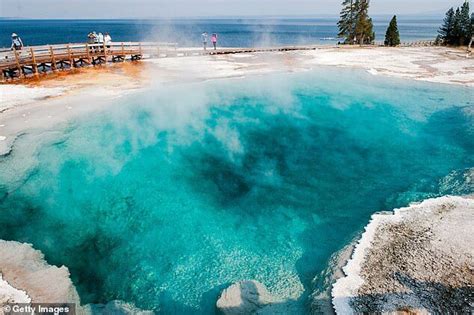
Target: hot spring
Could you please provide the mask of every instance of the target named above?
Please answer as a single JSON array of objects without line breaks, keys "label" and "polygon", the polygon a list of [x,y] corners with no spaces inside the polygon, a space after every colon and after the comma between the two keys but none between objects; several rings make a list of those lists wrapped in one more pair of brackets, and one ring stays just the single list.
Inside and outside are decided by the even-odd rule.
[{"label": "hot spring", "polygon": [[138,307],[166,314],[213,314],[216,301],[222,289],[239,280],[255,279],[266,285],[271,293],[288,301],[301,313],[308,313],[308,297],[314,289],[313,280],[327,266],[329,258],[361,232],[373,213],[407,205],[412,202],[447,194],[463,194],[472,192],[459,184],[464,172],[474,166],[474,98],[472,89],[373,76],[361,71],[320,68],[311,72],[159,86],[124,97],[105,109],[76,118],[63,128],[41,133],[27,133],[18,138],[11,154],[0,159],[0,239],[29,242],[43,253],[50,264],[67,266],[84,304],[104,302],[117,299],[135,303]]}]

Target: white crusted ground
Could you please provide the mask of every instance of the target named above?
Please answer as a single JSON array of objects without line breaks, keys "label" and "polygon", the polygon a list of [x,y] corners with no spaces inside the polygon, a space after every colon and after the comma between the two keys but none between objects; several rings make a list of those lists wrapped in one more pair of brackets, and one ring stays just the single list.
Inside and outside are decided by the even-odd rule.
[{"label": "white crusted ground", "polygon": [[3,277],[0,273],[0,306],[9,303],[29,303],[31,300],[28,296],[25,291],[19,290],[11,286],[7,281],[3,280]]},{"label": "white crusted ground", "polygon": [[[62,302],[79,303],[79,297],[69,277],[69,271],[65,266],[59,267],[49,265],[44,259],[44,255],[40,251],[36,250],[30,245],[12,241],[6,241],[0,240],[0,268],[4,281],[24,294],[22,301],[31,302],[44,302],[46,301],[51,303]],[[2,301],[2,296],[0,296],[0,301]],[[28,298],[26,301],[25,296]]]},{"label": "white crusted ground", "polygon": [[400,310],[408,310],[423,313],[463,312],[472,302],[472,287],[474,283],[474,234],[472,228],[474,221],[474,199],[461,197],[446,196],[441,198],[426,200],[419,204],[395,210],[394,214],[374,214],[357,245],[351,259],[343,269],[346,276],[340,279],[334,284],[332,292],[333,304],[337,314],[352,314],[364,312],[391,313]]}]

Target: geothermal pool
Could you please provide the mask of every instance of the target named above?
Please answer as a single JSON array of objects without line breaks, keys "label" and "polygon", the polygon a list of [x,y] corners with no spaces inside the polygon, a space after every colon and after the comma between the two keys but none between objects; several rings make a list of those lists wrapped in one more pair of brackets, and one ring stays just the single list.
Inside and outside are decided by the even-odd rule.
[{"label": "geothermal pool", "polygon": [[308,312],[308,297],[314,289],[312,281],[327,266],[329,258],[360,233],[374,212],[402,206],[434,196],[470,193],[458,185],[466,169],[474,166],[474,98],[472,89],[373,76],[361,71],[322,69],[314,72],[275,75],[155,87],[147,91],[124,97],[102,111],[78,118],[56,131],[26,133],[18,139],[11,154],[0,159],[0,238],[31,243],[44,253],[49,264],[68,266],[83,303],[102,302],[118,299],[135,303],[138,307],[168,314],[211,314],[220,291],[237,280],[255,279],[266,285],[273,294],[289,301],[297,313]]}]

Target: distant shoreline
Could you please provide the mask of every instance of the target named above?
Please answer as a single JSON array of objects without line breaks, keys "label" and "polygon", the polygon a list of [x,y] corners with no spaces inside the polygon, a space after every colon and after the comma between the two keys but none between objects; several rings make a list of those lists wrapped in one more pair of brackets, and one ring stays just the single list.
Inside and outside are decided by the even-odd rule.
[{"label": "distant shoreline", "polygon": [[[277,45],[311,45],[324,43],[321,38],[337,38],[339,31],[337,26],[338,18],[334,16],[314,17],[267,17],[249,16],[247,17],[226,17],[160,18],[118,19],[0,19],[0,25],[6,36],[0,37],[0,46],[9,47],[11,43],[8,35],[14,32],[20,35],[26,45],[35,45],[56,44],[68,42],[84,42],[87,38],[87,34],[93,31],[110,33],[114,41],[170,41],[177,42],[180,47],[201,46],[201,32],[217,33],[219,37],[218,44],[222,47],[250,47],[261,46],[262,42]],[[399,29],[402,42],[411,42],[421,40],[435,40],[443,20],[442,16],[431,17],[399,16]],[[383,41],[390,18],[386,16],[374,16],[374,28],[377,43]],[[337,39],[332,43],[337,43],[341,39]]]},{"label": "distant shoreline", "polygon": [[[341,18],[336,14],[321,14],[319,15],[235,15],[207,16],[179,16],[171,17],[167,16],[157,17],[132,17],[110,18],[54,18],[22,17],[0,17],[0,20],[61,20],[102,21],[133,20],[200,20],[204,19],[209,20],[236,19],[234,20],[245,19],[264,19],[268,20],[277,19],[291,20],[312,19],[328,19],[332,20]],[[442,20],[445,14],[446,13],[441,11],[428,14],[421,13],[417,14],[399,14],[397,16],[403,19],[438,19]],[[394,15],[391,13],[385,13],[381,14],[373,14],[371,15],[374,20],[381,19],[391,19]]]}]

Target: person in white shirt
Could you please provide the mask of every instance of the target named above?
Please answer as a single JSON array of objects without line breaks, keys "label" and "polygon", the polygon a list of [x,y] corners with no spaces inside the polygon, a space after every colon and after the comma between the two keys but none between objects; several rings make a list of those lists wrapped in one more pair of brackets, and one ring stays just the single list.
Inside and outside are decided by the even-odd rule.
[{"label": "person in white shirt", "polygon": [[107,31],[104,36],[104,41],[105,43],[109,43],[113,41],[112,40],[110,35]]},{"label": "person in white shirt", "polygon": [[12,43],[11,47],[12,51],[13,49],[17,50],[21,50],[23,47],[24,46],[22,41],[20,37],[15,33],[13,33],[11,37],[12,37]]},{"label": "person in white shirt", "polygon": [[92,34],[93,42],[94,43],[98,43],[98,35],[94,30]]},{"label": "person in white shirt", "polygon": [[207,32],[203,32],[205,33],[202,33],[201,37],[204,50],[208,49],[207,48],[208,36]]}]

